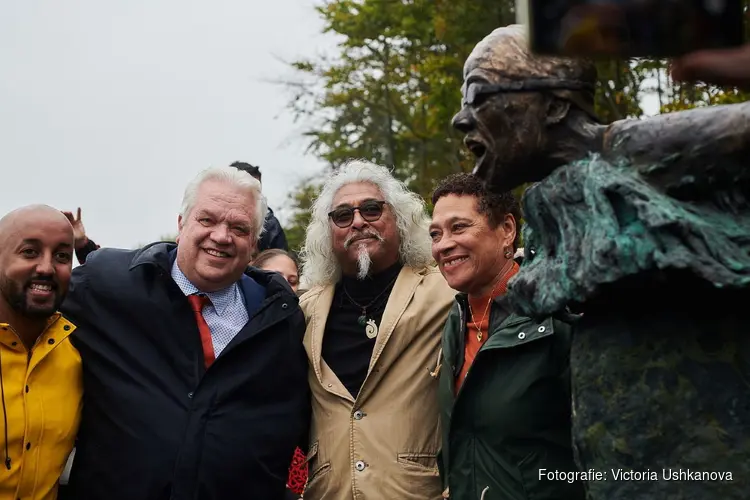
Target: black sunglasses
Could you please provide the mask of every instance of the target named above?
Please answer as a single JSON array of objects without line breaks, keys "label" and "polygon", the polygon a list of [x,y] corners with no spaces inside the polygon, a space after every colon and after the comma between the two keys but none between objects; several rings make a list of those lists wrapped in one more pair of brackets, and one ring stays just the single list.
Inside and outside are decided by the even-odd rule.
[{"label": "black sunglasses", "polygon": [[543,79],[532,79],[513,81],[497,84],[471,83],[465,86],[465,94],[464,105],[475,105],[484,98],[490,95],[502,93],[523,92],[533,92],[543,90],[547,90],[594,91],[594,87],[588,83],[575,80],[568,80],[553,78],[547,78]]},{"label": "black sunglasses", "polygon": [[371,200],[367,200],[357,207],[340,207],[328,213],[328,215],[337,227],[344,228],[348,227],[353,223],[355,211],[359,211],[362,218],[367,222],[374,222],[380,219],[383,212],[383,208],[386,203],[385,201]]}]

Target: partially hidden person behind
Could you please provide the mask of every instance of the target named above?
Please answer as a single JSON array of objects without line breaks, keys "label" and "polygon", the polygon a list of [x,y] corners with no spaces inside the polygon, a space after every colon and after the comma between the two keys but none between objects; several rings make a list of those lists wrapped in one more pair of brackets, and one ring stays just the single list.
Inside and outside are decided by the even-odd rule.
[{"label": "partially hidden person behind", "polygon": [[[263,226],[263,230],[258,243],[258,251],[262,252],[269,249],[280,249],[288,251],[288,244],[285,233],[274,213],[272,209],[268,207]],[[246,162],[235,161],[230,166],[248,173],[260,182],[262,182],[262,175],[259,167],[250,164]]]},{"label": "partially hidden person behind", "polygon": [[584,499],[582,482],[549,480],[540,471],[575,472],[571,435],[571,402],[569,378],[569,352],[571,324],[552,318],[531,319],[511,313],[501,301],[509,282],[520,267],[513,259],[518,246],[517,222],[521,219],[519,206],[512,193],[498,194],[488,192],[479,178],[463,173],[449,176],[438,184],[432,196],[434,210],[429,232],[432,242],[432,254],[449,285],[459,291],[445,326],[442,342],[443,358],[440,373],[440,400],[443,435],[441,455],[442,475],[447,494],[453,500]]},{"label": "partially hidden person behind", "polygon": [[81,357],[68,338],[75,329],[74,324],[62,317],[58,310],[66,294],[72,271],[74,237],[71,225],[58,210],[45,205],[35,205],[14,210],[0,219],[0,360],[0,391],[3,432],[0,436],[0,499],[54,500],[58,493],[58,483],[67,459],[73,448],[81,416],[83,386]]},{"label": "partially hidden person behind", "polygon": [[299,272],[297,258],[291,252],[281,249],[269,249],[263,251],[256,255],[250,264],[251,265],[260,269],[276,272],[286,279],[293,291],[299,295]]},{"label": "partially hidden person behind", "polygon": [[[268,249],[258,254],[253,260],[250,265],[259,269],[276,272],[286,279],[292,289],[298,296],[302,294],[299,288],[299,273],[297,261],[294,255],[287,251],[280,249]],[[298,498],[303,493],[305,485],[307,481],[307,463],[304,451],[300,448],[297,448],[294,453],[290,467],[287,483],[287,488],[291,494],[287,495],[289,499]]]},{"label": "partially hidden person behind", "polygon": [[305,346],[310,364],[309,376],[313,413],[309,454],[309,478],[304,498],[334,500],[369,498],[419,500],[440,498],[442,490],[437,465],[437,453],[440,445],[439,412],[435,372],[440,346],[440,334],[455,293],[432,264],[427,228],[429,223],[424,201],[383,167],[364,161],[352,160],[328,176],[314,204],[302,254],[304,284],[311,287],[300,301],[307,320]]},{"label": "partially hidden person behind", "polygon": [[134,499],[173,500],[235,498],[239,493],[270,500],[284,499],[286,477],[294,449],[306,442],[310,412],[307,361],[302,342],[305,324],[296,296],[281,275],[248,267],[267,211],[258,180],[231,166],[205,169],[187,185],[177,220],[179,233],[176,244],[159,242],[137,250],[100,249],[87,256],[85,264],[73,270],[70,291],[61,309],[78,325],[73,341],[82,356],[85,393],[82,420],[70,480],[71,497],[80,500],[130,500]]}]

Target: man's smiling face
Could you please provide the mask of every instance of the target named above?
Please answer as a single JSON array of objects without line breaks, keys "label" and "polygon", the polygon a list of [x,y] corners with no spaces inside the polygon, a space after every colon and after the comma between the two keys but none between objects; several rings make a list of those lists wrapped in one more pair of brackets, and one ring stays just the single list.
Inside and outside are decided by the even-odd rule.
[{"label": "man's smiling face", "polygon": [[24,209],[0,232],[4,245],[0,253],[0,298],[5,304],[0,304],[0,309],[4,309],[6,304],[17,314],[30,318],[45,318],[51,316],[59,307],[67,291],[72,269],[73,247],[73,229],[62,214],[48,207]]},{"label": "man's smiling face", "polygon": [[[344,274],[351,275],[357,274],[360,252],[366,252],[372,262],[372,273],[377,273],[389,267],[398,261],[400,240],[395,216],[389,204],[385,204],[382,208],[383,212],[379,219],[371,222],[366,221],[362,216],[359,211],[355,211],[351,225],[343,228],[339,227],[329,220],[332,232],[333,244],[333,251],[340,263]],[[367,182],[355,182],[344,186],[339,189],[333,199],[332,210],[343,207],[359,208],[365,201],[384,201],[384,197],[377,185]]]},{"label": "man's smiling face", "polygon": [[255,222],[256,218],[257,201],[253,192],[249,190],[235,187],[228,183],[215,180],[207,180],[199,187],[192,210],[183,218],[178,218],[179,234],[178,238],[177,263],[180,269],[191,282],[202,291],[209,292],[225,288],[240,279],[257,247]]}]

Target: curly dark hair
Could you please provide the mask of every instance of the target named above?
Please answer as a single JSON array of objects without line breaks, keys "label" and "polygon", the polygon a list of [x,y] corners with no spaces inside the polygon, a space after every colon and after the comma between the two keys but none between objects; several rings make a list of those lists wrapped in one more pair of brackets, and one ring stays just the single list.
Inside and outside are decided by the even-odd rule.
[{"label": "curly dark hair", "polygon": [[[449,176],[440,181],[433,192],[431,201],[434,206],[440,198],[450,195],[465,196],[474,196],[477,200],[477,211],[486,216],[491,227],[495,228],[504,221],[505,216],[509,214],[513,216],[518,225],[521,219],[521,209],[518,201],[512,192],[494,193],[487,190],[482,180],[470,173],[457,173]],[[520,237],[520,228],[517,227],[512,249],[517,250]]]}]

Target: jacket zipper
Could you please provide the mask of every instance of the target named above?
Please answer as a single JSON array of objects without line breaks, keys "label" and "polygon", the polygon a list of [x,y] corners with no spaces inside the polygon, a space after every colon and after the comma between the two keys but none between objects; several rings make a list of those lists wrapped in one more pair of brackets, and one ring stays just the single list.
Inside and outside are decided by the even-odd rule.
[{"label": "jacket zipper", "polygon": [[[492,337],[489,331],[492,327],[490,320],[487,340],[479,349],[460,386],[458,391],[455,396],[454,401],[454,408],[456,403],[465,386],[474,367],[478,362],[479,358],[483,351],[489,350],[494,348],[487,349],[486,347]],[[466,319],[463,308],[459,301],[458,306],[459,306],[460,332],[460,342],[461,352],[465,352],[466,346],[466,338],[467,330]],[[520,318],[502,326],[509,327],[525,322],[526,320]],[[460,371],[460,367],[456,366],[456,369]],[[457,374],[454,371],[454,378]],[[464,363],[465,361],[465,353],[464,355]]]},{"label": "jacket zipper", "polygon": [[[474,367],[477,363],[484,346],[483,344],[478,351],[472,364],[467,371],[466,375],[463,380],[459,389],[454,398],[453,405],[453,409],[457,407],[460,395],[464,390],[464,388],[469,380],[469,377]],[[460,338],[463,339],[461,343],[462,348],[465,352],[465,341],[467,328],[465,318],[463,314],[463,309],[459,301],[459,313],[461,333]],[[485,500],[486,495],[489,490],[489,486],[486,486],[482,491],[479,500]],[[451,418],[447,436],[451,436],[451,430],[455,418]],[[452,385],[451,390],[453,390],[454,382]],[[453,410],[452,412],[453,417],[455,417]]]}]

